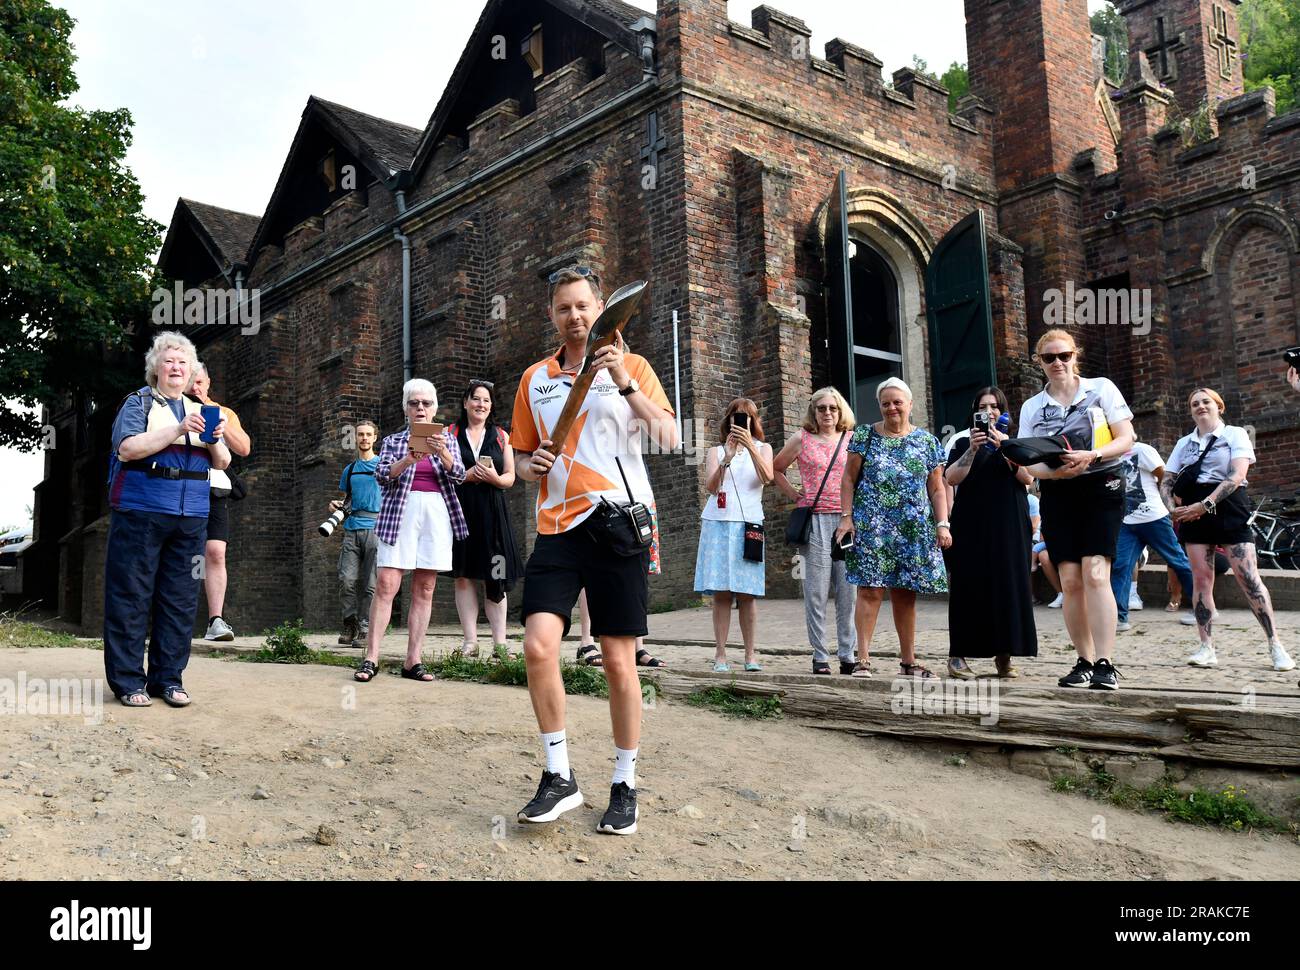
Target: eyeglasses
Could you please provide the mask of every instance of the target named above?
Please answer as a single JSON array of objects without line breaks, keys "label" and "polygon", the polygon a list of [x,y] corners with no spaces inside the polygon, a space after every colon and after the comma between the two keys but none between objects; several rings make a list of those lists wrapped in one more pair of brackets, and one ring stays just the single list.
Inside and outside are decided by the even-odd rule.
[{"label": "eyeglasses", "polygon": [[830,405],[819,405],[815,407],[818,412],[838,412],[839,410],[837,405],[832,404]]},{"label": "eyeglasses", "polygon": [[412,399],[407,402],[407,407],[417,407],[432,408],[436,406],[436,402],[431,400]]},{"label": "eyeglasses", "polygon": [[560,282],[563,275],[571,273],[575,273],[580,276],[594,280],[599,282],[599,278],[595,272],[588,266],[578,265],[564,268],[553,273],[549,277],[549,283],[553,286]]},{"label": "eyeglasses", "polygon": [[1075,355],[1075,351],[1068,351],[1057,353],[1045,353],[1038,355],[1043,363],[1050,365],[1058,360],[1064,363],[1069,363]]}]

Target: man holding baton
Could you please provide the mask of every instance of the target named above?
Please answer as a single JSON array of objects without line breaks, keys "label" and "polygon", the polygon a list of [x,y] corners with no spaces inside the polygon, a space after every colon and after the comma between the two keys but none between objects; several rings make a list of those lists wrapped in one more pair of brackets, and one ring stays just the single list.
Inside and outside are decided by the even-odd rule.
[{"label": "man holding baton", "polygon": [[636,638],[647,634],[648,588],[646,551],[632,556],[613,548],[591,520],[602,498],[619,505],[653,501],[639,442],[642,428],[667,452],[680,443],[673,413],[655,372],[643,357],[627,353],[621,338],[595,352],[585,367],[595,375],[569,432],[551,437],[588,356],[588,337],[605,307],[599,280],[588,267],[574,267],[552,274],[548,315],[564,344],[554,354],[526,369],[515,399],[510,444],[516,449],[519,477],[539,484],[536,514],[538,535],[526,569],[523,603],[528,686],[547,762],[536,796],[517,816],[522,823],[547,823],[582,804],[583,797],[568,761],[564,690],[558,656],[579,592],[586,587],[594,635],[601,640],[616,750],[610,805],[597,830],[613,834],[634,834],[637,821],[635,765],[640,740],[641,692],[635,657]]}]

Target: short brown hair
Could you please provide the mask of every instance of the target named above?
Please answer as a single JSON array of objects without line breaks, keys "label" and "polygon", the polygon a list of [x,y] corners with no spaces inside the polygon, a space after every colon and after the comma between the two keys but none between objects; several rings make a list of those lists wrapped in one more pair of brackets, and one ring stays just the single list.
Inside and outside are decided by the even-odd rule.
[{"label": "short brown hair", "polygon": [[377,424],[373,421],[369,419],[362,419],[354,424],[354,429],[359,429],[362,427],[370,427],[375,434],[378,434]]},{"label": "short brown hair", "polygon": [[750,416],[751,422],[750,432],[755,441],[764,441],[765,437],[755,402],[748,398],[738,397],[730,402],[725,411],[720,427],[720,443],[724,443],[732,427],[732,416],[736,413],[742,411]]},{"label": "short brown hair", "polygon": [[575,266],[564,268],[553,275],[550,291],[550,302],[553,302],[555,292],[562,286],[577,282],[584,281],[588,283],[596,300],[599,301],[603,299],[603,294],[598,276],[594,272],[582,273]]}]

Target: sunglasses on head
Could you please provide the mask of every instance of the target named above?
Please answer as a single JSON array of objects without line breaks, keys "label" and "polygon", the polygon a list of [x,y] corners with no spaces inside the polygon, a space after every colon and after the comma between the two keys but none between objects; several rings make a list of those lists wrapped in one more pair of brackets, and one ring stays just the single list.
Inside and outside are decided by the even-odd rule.
[{"label": "sunglasses on head", "polygon": [[1075,355],[1075,351],[1068,351],[1056,353],[1042,353],[1039,356],[1043,363],[1050,365],[1058,360],[1064,363],[1069,363]]},{"label": "sunglasses on head", "polygon": [[471,394],[476,390],[480,388],[486,389],[490,391],[494,391],[495,383],[485,380],[475,379],[470,381],[469,386],[469,393]]},{"label": "sunglasses on head", "polygon": [[564,274],[573,273],[599,283],[599,277],[590,267],[578,265],[564,268],[553,273],[549,277],[549,284],[553,287],[559,283]]}]

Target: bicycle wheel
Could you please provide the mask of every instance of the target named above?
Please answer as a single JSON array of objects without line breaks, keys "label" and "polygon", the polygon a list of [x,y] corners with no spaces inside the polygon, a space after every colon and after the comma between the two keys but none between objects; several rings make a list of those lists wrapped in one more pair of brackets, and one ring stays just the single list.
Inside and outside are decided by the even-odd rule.
[{"label": "bicycle wheel", "polygon": [[1273,556],[1278,568],[1290,570],[1300,570],[1300,523],[1287,526],[1275,536],[1272,545]]}]

